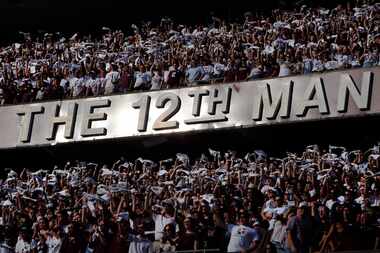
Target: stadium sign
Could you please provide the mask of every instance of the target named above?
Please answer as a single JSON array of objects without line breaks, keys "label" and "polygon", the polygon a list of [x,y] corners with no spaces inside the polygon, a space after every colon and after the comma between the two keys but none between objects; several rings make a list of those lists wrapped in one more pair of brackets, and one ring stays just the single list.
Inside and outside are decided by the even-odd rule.
[{"label": "stadium sign", "polygon": [[176,89],[102,97],[10,106],[0,108],[0,148],[5,149],[9,148],[57,144],[62,143],[165,134],[226,128],[252,127],[276,123],[295,122],[333,118],[366,116],[380,113],[380,68],[371,68],[327,73],[271,79],[231,84],[222,84]]}]

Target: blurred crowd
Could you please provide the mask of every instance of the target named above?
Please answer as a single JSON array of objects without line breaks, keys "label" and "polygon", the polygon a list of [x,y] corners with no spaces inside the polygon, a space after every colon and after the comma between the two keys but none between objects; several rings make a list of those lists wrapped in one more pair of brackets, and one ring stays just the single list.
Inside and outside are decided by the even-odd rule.
[{"label": "blurred crowd", "polygon": [[163,18],[159,24],[144,22],[138,26],[133,24],[130,35],[104,27],[102,36],[85,36],[77,34],[67,38],[58,33],[36,36],[22,32],[24,39],[0,50],[0,104],[12,104],[32,102],[50,99],[76,98],[90,96],[107,95],[138,90],[154,90],[223,82],[233,82],[311,73],[350,68],[379,66],[380,62],[379,57],[380,33],[379,28],[380,3],[357,1],[357,5],[340,5],[333,9],[301,7],[292,11],[274,10],[267,16],[255,15],[249,12],[245,13],[240,22],[229,22],[213,14],[208,24],[183,25],[176,23],[169,18]]},{"label": "blurred crowd", "polygon": [[284,158],[271,157],[262,150],[255,150],[251,153],[241,154],[235,151],[222,152],[210,149],[199,157],[192,159],[180,152],[174,157],[156,162],[142,158],[127,160],[123,157],[112,164],[107,165],[75,161],[69,162],[63,167],[56,166],[52,169],[38,169],[8,170],[0,182],[0,252],[38,252],[96,252],[154,253],[183,251],[194,252],[198,249],[212,249],[216,252],[256,252],[275,253],[329,252],[354,249],[358,250],[378,248],[380,219],[379,215],[380,201],[379,145],[364,152],[359,150],[348,151],[343,147],[329,146],[327,150],[321,149],[316,145],[310,145],[301,153],[287,153]]}]

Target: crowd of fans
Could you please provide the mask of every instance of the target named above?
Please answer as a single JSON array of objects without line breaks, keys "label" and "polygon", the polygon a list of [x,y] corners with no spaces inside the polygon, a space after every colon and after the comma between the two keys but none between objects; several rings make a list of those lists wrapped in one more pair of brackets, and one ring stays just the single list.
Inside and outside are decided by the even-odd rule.
[{"label": "crowd of fans", "polygon": [[319,149],[317,145],[307,146],[303,154],[287,153],[285,158],[269,157],[263,150],[255,150],[251,153],[241,154],[234,151],[223,153],[210,149],[198,158],[191,160],[188,155],[179,153],[174,157],[156,162],[141,158],[128,161],[122,157],[110,166],[84,162],[69,162],[61,168],[57,166],[50,170],[39,169],[7,170],[7,176],[0,181],[0,208],[1,212],[0,227],[0,251],[21,253],[36,252],[96,252],[125,252],[134,253],[192,251],[199,249],[213,249],[217,252],[287,252],[298,253],[314,251],[325,252],[355,249],[372,249],[378,247],[380,219],[379,215],[380,201],[379,145],[364,152],[358,150],[348,151],[343,147],[329,146],[328,150]]},{"label": "crowd of fans", "polygon": [[104,26],[102,37],[74,35],[69,39],[57,34],[46,34],[39,38],[23,32],[25,40],[0,49],[0,105],[22,103],[51,99],[105,95],[128,92],[134,90],[153,90],[222,82],[231,82],[325,71],[339,69],[376,66],[380,65],[379,56],[380,34],[379,26],[380,4],[360,1],[357,6],[338,6],[332,9],[302,7],[294,11],[273,10],[271,15],[265,17],[246,13],[240,23],[229,22],[213,15],[211,24],[195,25],[185,25],[177,24],[169,19],[162,19],[158,26],[145,21],[141,26],[132,25],[133,33],[128,35],[120,31],[112,31]]}]

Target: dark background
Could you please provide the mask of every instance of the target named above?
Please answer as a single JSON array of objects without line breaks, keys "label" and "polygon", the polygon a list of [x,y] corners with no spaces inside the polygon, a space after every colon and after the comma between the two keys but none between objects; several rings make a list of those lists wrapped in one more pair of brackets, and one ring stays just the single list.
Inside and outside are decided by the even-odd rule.
[{"label": "dark background", "polygon": [[126,0],[9,0],[0,0],[0,22],[1,32],[0,41],[2,44],[11,42],[21,38],[17,31],[31,32],[36,33],[39,29],[42,33],[46,31],[53,32],[73,33],[78,31],[83,33],[99,31],[102,26],[106,26],[115,29],[127,30],[132,23],[137,23],[143,20],[147,20],[155,22],[159,21],[163,16],[170,16],[176,21],[186,23],[204,23],[210,21],[210,12],[213,11],[218,15],[230,21],[241,20],[244,12],[249,11],[260,14],[271,11],[276,8],[289,9],[306,4],[312,6],[320,5],[325,6],[335,7],[338,2],[345,3],[349,1],[337,0],[320,0],[316,1],[308,0],[268,0],[260,1],[252,0],[248,1],[244,0],[233,0],[227,1],[217,0],[136,0],[134,1]]}]

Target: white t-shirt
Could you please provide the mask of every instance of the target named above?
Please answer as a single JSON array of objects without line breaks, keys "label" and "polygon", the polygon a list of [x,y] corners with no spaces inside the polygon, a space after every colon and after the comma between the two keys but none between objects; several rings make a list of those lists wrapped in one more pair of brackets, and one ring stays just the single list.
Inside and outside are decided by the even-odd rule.
[{"label": "white t-shirt", "polygon": [[287,228],[286,224],[282,224],[281,221],[276,221],[271,238],[271,242],[275,242],[284,245],[286,238],[286,228]]},{"label": "white t-shirt", "polygon": [[151,241],[147,239],[141,238],[140,236],[130,235],[129,234],[129,238],[128,238],[130,242],[129,251],[127,252],[132,253],[152,253],[153,251],[153,245]]},{"label": "white t-shirt", "polygon": [[169,70],[165,70],[164,73],[164,81],[166,84],[169,78],[169,75],[170,71]]},{"label": "white t-shirt", "polygon": [[380,197],[378,196],[374,196],[370,197],[370,203],[372,207],[375,207],[380,206]]},{"label": "white t-shirt", "polygon": [[325,69],[330,70],[334,70],[339,68],[339,65],[337,61],[329,61],[324,64]]},{"label": "white t-shirt", "polygon": [[160,214],[156,215],[154,215],[153,218],[155,222],[155,240],[160,240],[163,236],[164,227],[168,224],[175,224],[175,218],[173,217],[166,217]]},{"label": "white t-shirt", "polygon": [[115,84],[120,78],[120,73],[116,71],[112,71],[108,73],[107,74],[105,77],[105,90],[104,94],[107,95],[112,94],[114,89]]},{"label": "white t-shirt", "polygon": [[138,88],[143,87],[151,81],[151,77],[149,73],[147,72],[136,72],[135,75],[135,81],[134,88]]},{"label": "white t-shirt", "polygon": [[280,64],[279,78],[280,77],[287,76],[291,75],[291,71],[288,65],[288,63],[284,63]]},{"label": "white t-shirt", "polygon": [[71,84],[70,83],[67,79],[62,78],[64,79],[61,79],[60,84],[61,87],[66,88],[64,87],[68,84],[67,83]]},{"label": "white t-shirt", "polygon": [[154,73],[154,74],[151,81],[151,90],[157,90],[161,89],[161,86],[163,79],[158,73]]},{"label": "white t-shirt", "polygon": [[79,78],[73,77],[75,78],[70,79],[70,87],[73,92],[73,97],[77,97],[82,92],[84,84],[84,78]]},{"label": "white t-shirt", "polygon": [[44,97],[44,91],[40,90],[38,90],[36,96],[36,100],[42,100]]},{"label": "white t-shirt", "polygon": [[0,243],[0,253],[12,253],[14,252],[14,248],[13,248],[6,243],[2,243],[1,245]]},{"label": "white t-shirt", "polygon": [[221,75],[225,69],[225,65],[224,65],[220,63],[216,63],[214,66],[214,74],[217,76]]},{"label": "white t-shirt", "polygon": [[19,237],[17,242],[16,245],[15,249],[15,253],[27,253],[31,251],[31,244],[25,241],[20,237]]},{"label": "white t-shirt", "polygon": [[264,207],[264,209],[267,208],[273,209],[276,208],[276,204],[275,204],[274,200],[270,199],[269,200],[265,202]]},{"label": "white t-shirt", "polygon": [[211,65],[205,65],[207,66],[203,66],[204,76],[202,78],[203,81],[207,81],[211,79],[211,76],[214,70],[213,66]]},{"label": "white t-shirt", "polygon": [[359,59],[358,59],[355,57],[353,57],[351,61],[352,68],[353,67],[360,67],[361,65]]},{"label": "white t-shirt", "polygon": [[342,54],[338,53],[340,54],[335,54],[334,58],[338,63],[339,67],[341,67],[346,63],[344,58]]},{"label": "white t-shirt", "polygon": [[46,244],[48,247],[48,253],[59,253],[62,244],[62,240],[59,238],[51,237],[49,236],[46,242]]},{"label": "white t-shirt", "polygon": [[229,224],[228,229],[231,235],[230,240],[228,246],[228,252],[241,252],[242,250],[246,250],[250,247],[252,242],[254,241],[258,241],[259,240],[259,236],[256,230],[252,228],[242,225],[233,225]]},{"label": "white t-shirt", "polygon": [[321,60],[317,59],[314,59],[313,62],[313,67],[312,71],[315,72],[320,72],[324,70],[324,65]]},{"label": "white t-shirt", "polygon": [[87,79],[86,83],[86,87],[89,88],[90,88],[94,95],[98,95],[99,90],[101,87],[101,80],[98,78],[94,79],[90,78],[88,79]]}]

